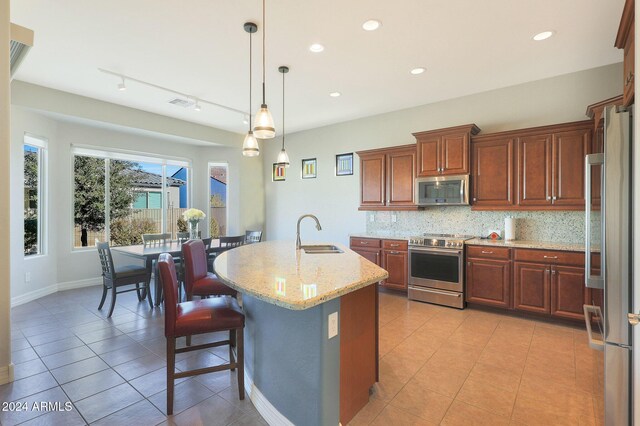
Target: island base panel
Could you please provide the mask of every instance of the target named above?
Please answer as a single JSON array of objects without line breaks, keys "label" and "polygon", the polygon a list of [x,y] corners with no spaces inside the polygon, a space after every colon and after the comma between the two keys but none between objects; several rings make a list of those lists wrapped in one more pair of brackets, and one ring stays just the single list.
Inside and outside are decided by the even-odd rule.
[{"label": "island base panel", "polygon": [[340,304],[340,420],[344,426],[369,402],[369,390],[375,384],[377,377],[378,358],[377,347],[377,322],[378,302],[377,285],[371,285],[341,297]]}]

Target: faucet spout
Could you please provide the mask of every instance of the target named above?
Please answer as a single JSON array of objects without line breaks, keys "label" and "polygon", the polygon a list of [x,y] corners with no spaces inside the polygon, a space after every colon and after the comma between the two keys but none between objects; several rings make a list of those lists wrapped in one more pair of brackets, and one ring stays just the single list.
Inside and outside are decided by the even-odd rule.
[{"label": "faucet spout", "polygon": [[299,250],[301,248],[300,225],[301,221],[305,218],[308,217],[314,219],[316,223],[316,229],[321,232],[322,228],[318,219],[315,215],[310,214],[306,214],[301,216],[300,217],[297,222],[296,231],[296,250]]}]

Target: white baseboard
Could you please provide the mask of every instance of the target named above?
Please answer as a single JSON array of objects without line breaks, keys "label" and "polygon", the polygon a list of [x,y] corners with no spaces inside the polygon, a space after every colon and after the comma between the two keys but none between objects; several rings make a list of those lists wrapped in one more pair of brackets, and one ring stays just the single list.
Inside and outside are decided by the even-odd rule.
[{"label": "white baseboard", "polygon": [[102,283],[101,277],[95,277],[97,278],[92,278],[74,281],[59,283],[28,292],[24,294],[17,296],[11,298],[11,306],[14,307],[40,298],[59,291],[69,290],[73,289],[98,285]]},{"label": "white baseboard", "polygon": [[0,385],[1,385],[12,382],[14,379],[14,365],[15,364],[11,363],[9,365],[0,367]]},{"label": "white baseboard", "polygon": [[294,424],[275,408],[254,384],[252,379],[248,374],[246,368],[244,374],[245,386],[245,390],[253,404],[259,413],[268,424],[272,426],[294,426]]}]

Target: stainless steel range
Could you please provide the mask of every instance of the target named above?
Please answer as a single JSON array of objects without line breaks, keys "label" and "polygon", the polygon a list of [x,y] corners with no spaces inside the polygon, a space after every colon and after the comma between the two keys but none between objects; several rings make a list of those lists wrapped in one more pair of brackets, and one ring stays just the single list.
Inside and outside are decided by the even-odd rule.
[{"label": "stainless steel range", "polygon": [[409,299],[449,306],[463,309],[465,305],[464,296],[464,242],[475,237],[466,235],[448,234],[425,234],[424,236],[411,238],[409,242],[409,266],[408,295]]}]

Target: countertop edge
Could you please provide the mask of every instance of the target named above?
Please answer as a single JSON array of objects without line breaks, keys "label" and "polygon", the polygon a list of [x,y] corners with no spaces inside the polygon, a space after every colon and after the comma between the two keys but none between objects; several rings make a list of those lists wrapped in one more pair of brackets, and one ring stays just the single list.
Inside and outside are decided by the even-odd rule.
[{"label": "countertop edge", "polygon": [[561,243],[537,241],[517,240],[510,241],[500,240],[492,240],[476,238],[474,239],[465,241],[465,245],[474,245],[489,246],[511,248],[550,250],[578,252],[584,252],[585,248],[584,245],[575,243]]}]

